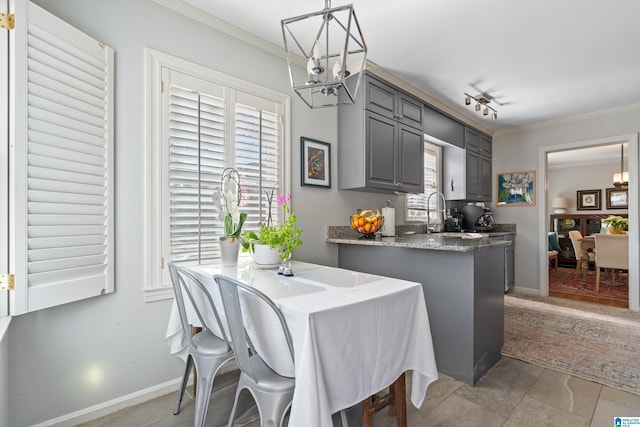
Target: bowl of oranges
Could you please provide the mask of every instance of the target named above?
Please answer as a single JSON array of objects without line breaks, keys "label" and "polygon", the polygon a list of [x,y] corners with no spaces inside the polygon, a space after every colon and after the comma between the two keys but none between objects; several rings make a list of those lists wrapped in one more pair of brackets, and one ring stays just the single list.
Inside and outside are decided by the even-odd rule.
[{"label": "bowl of oranges", "polygon": [[364,238],[372,238],[374,235],[382,226],[384,219],[379,210],[374,211],[372,210],[364,210],[350,216],[350,224],[352,228],[362,234]]}]

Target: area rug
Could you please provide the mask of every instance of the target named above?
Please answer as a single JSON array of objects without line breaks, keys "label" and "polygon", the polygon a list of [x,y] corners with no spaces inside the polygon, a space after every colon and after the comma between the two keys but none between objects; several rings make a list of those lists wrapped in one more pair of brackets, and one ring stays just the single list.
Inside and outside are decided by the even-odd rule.
[{"label": "area rug", "polygon": [[538,297],[513,293],[505,295],[505,338],[502,354],[543,367],[569,374],[635,394],[640,396],[640,314],[629,310],[584,302],[550,297]]},{"label": "area rug", "polygon": [[575,278],[575,268],[558,268],[549,270],[549,290],[578,295],[584,295],[611,299],[623,301],[628,301],[628,273],[620,273],[617,275],[616,282],[612,283],[611,277],[603,271],[601,274],[600,291],[596,291],[595,287],[596,279],[596,272],[592,270],[587,271],[587,278],[586,282],[579,278]]}]

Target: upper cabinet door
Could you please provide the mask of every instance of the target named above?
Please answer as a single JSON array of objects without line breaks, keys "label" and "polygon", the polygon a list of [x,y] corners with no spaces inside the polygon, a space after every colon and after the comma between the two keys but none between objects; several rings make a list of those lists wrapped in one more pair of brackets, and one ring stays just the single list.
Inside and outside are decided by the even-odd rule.
[{"label": "upper cabinet door", "polygon": [[405,93],[399,92],[399,110],[396,116],[399,122],[423,130],[423,103],[418,99]]},{"label": "upper cabinet door", "polygon": [[394,119],[398,108],[397,104],[396,89],[385,83],[366,74],[365,87],[365,91],[366,95],[365,100],[365,109],[389,118]]}]

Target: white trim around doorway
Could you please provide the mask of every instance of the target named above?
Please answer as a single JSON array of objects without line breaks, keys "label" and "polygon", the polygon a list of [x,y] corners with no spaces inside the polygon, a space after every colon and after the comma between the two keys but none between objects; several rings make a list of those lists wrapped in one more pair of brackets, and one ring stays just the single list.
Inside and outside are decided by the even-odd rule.
[{"label": "white trim around doorway", "polygon": [[[547,153],[597,146],[628,143],[628,166],[629,172],[628,211],[630,235],[629,244],[629,310],[640,311],[640,285],[639,281],[640,267],[640,244],[639,233],[640,221],[638,203],[639,154],[638,145],[638,134],[630,134],[590,140],[539,147],[538,174],[537,191],[539,202],[538,206],[539,212],[539,230],[547,230],[548,221],[547,216]],[[539,233],[539,254],[540,278],[546,278],[540,281],[540,295],[546,297],[549,293],[548,286],[547,261],[548,241],[546,233]]]}]

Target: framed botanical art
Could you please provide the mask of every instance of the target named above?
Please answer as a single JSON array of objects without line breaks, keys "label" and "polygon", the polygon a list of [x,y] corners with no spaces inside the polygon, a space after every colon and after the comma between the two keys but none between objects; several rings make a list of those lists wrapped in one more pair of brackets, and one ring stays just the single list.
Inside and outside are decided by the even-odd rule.
[{"label": "framed botanical art", "polygon": [[606,188],[606,209],[628,209],[628,189],[612,188]]},{"label": "framed botanical art", "polygon": [[497,174],[497,187],[496,192],[498,199],[497,206],[533,206],[536,204],[535,195],[535,183],[536,173],[534,169],[528,171],[510,172]]},{"label": "framed botanical art", "polygon": [[301,185],[331,188],[331,159],[330,144],[320,141],[304,137],[301,137]]},{"label": "framed botanical art", "polygon": [[577,210],[601,210],[601,189],[595,190],[577,190]]}]

